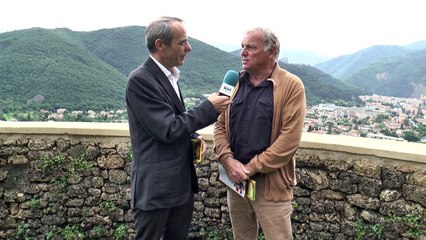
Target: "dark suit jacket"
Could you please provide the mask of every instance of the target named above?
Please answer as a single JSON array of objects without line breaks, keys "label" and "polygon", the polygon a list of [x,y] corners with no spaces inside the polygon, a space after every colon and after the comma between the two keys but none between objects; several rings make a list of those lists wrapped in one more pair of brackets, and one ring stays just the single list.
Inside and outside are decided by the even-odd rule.
[{"label": "dark suit jacket", "polygon": [[133,208],[145,210],[174,207],[182,204],[187,201],[191,194],[198,192],[198,183],[193,160],[191,136],[194,132],[215,122],[218,116],[211,102],[206,100],[190,111],[186,111],[183,102],[179,99],[167,77],[149,56],[144,63],[130,74],[126,91],[126,99],[129,127],[133,154],[131,178],[131,203]]}]

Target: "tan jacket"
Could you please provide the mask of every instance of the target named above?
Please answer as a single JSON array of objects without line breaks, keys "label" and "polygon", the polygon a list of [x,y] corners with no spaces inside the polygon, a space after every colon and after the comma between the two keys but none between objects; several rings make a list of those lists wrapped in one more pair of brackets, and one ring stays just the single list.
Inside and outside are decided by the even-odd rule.
[{"label": "tan jacket", "polygon": [[[248,164],[259,172],[266,174],[265,197],[267,200],[280,201],[292,200],[293,196],[293,188],[296,184],[295,166],[296,164],[294,156],[300,144],[306,109],[306,100],[304,86],[300,78],[281,68],[277,63],[276,67],[268,80],[273,83],[274,110],[272,123],[271,144],[265,151],[252,158]],[[219,162],[229,157],[234,157],[229,145],[230,139],[229,118],[230,108],[220,115],[214,127],[214,149],[218,156]],[[231,97],[233,98],[238,89],[238,83]]]}]

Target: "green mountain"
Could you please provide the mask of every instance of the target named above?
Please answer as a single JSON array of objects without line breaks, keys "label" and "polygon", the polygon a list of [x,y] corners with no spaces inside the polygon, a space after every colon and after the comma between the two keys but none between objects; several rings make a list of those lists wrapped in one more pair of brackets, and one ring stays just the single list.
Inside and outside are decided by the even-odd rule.
[{"label": "green mountain", "polygon": [[78,36],[66,29],[50,30],[34,28],[26,30],[17,31],[0,34],[0,91],[1,100],[25,104],[36,96],[43,96],[45,105],[52,108],[87,109],[103,109],[124,107],[123,96],[126,77],[115,68],[101,60],[87,49],[81,42]]},{"label": "green mountain", "polygon": [[426,95],[426,49],[415,51],[409,53],[401,56],[390,58],[371,64],[355,73],[345,81],[348,83],[356,85],[374,94],[408,98],[416,97],[418,98],[422,95]]},{"label": "green mountain", "polygon": [[[34,28],[0,34],[0,101],[0,110],[15,106],[37,104],[41,107],[50,109],[65,108],[72,110],[87,110],[116,109],[125,107],[124,95],[127,79],[127,75],[134,69],[144,62],[148,55],[144,38],[145,27],[137,26],[130,26],[121,28],[105,29],[88,32],[76,32],[65,28],[59,29],[50,29]],[[230,69],[239,70],[242,64],[239,57],[204,43],[196,39],[190,38],[190,43],[193,49],[189,54],[184,65],[180,67],[181,73],[180,84],[185,97],[198,97],[205,93],[217,92],[222,82],[224,74]],[[317,103],[322,100],[351,100],[358,91],[322,72],[307,66],[290,64],[285,67],[296,69],[307,87],[307,97],[309,103]],[[327,92],[330,88],[334,93]]]},{"label": "green mountain", "polygon": [[355,104],[362,104],[358,96],[362,95],[366,92],[362,90],[349,84],[344,83],[339,80],[332,77],[332,76],[321,71],[316,68],[309,65],[299,64],[290,64],[282,62],[279,62],[280,66],[285,69],[295,74],[301,78],[305,86],[305,93],[307,97],[308,105],[312,105],[317,104],[322,102],[327,103],[335,103],[339,105],[345,104],[341,101],[347,102],[351,102]]},{"label": "green mountain", "polygon": [[133,26],[119,28],[105,29],[89,32],[74,32],[81,40],[82,44],[93,54],[101,60],[110,65],[126,76],[143,62],[149,54],[146,45],[144,37],[145,27]]},{"label": "green mountain", "polygon": [[325,72],[330,74],[344,82],[357,87],[370,94],[374,94],[408,98],[409,97],[419,97],[426,94],[426,41],[420,41],[404,46],[375,46],[361,50],[353,54],[338,57],[314,66]]},{"label": "green mountain", "polygon": [[374,62],[391,57],[404,55],[410,51],[407,48],[399,46],[392,46],[376,45],[359,51],[349,55],[345,55],[335,58],[326,61],[315,65],[314,66],[320,70],[332,75],[334,77],[343,81],[347,78],[352,74]]}]

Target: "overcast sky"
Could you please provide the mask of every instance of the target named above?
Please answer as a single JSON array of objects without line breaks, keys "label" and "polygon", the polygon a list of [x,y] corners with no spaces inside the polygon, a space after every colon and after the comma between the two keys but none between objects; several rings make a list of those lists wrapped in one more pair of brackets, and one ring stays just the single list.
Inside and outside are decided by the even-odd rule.
[{"label": "overcast sky", "polygon": [[50,28],[60,28],[65,27],[75,31],[88,31],[134,25],[145,26],[152,20],[163,15],[177,16],[185,20],[189,36],[228,51],[234,50],[238,48],[245,30],[254,27],[260,26],[269,28],[277,33],[281,41],[281,50],[291,49],[304,50],[311,50],[328,57],[336,57],[342,55],[349,54],[373,45],[404,45],[426,39],[426,0],[263,0],[187,0],[121,0],[117,1],[99,0],[5,0],[1,2],[0,15],[0,32],[4,32],[35,27]]}]

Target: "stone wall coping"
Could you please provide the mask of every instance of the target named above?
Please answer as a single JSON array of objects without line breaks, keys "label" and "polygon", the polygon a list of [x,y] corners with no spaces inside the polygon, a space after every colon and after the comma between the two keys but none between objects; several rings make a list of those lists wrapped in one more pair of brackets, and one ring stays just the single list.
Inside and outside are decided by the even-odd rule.
[{"label": "stone wall coping", "polygon": [[[403,142],[391,140],[385,140],[357,137],[338,135],[317,134],[304,132],[302,136],[301,148],[323,150],[339,152],[344,152],[362,155],[369,155],[426,164],[426,144],[419,143]],[[48,135],[73,135],[96,136],[114,136],[129,137],[128,123],[110,123],[88,122],[20,122],[0,121],[0,134],[32,134],[37,135],[41,134]],[[209,126],[198,131],[207,141],[212,141],[213,137],[213,126]]]},{"label": "stone wall coping", "polygon": [[130,136],[129,133],[128,123],[111,123],[89,122],[51,122],[53,121],[45,122],[20,122],[4,121],[0,121],[0,134],[5,133],[29,134],[66,135],[74,135],[97,136]]}]

